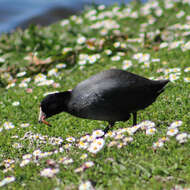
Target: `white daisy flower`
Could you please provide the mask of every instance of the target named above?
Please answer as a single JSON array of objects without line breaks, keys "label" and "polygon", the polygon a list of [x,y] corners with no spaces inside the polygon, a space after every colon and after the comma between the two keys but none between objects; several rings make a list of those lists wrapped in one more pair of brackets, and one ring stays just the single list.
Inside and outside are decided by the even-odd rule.
[{"label": "white daisy flower", "polygon": [[48,71],[48,76],[58,76],[58,69],[56,68],[54,68]]},{"label": "white daisy flower", "polygon": [[109,49],[108,49],[104,51],[107,55],[111,55],[112,53],[113,52]]},{"label": "white daisy flower", "polygon": [[[183,31],[182,36],[189,36],[190,35],[190,31],[186,31],[188,32],[184,32]],[[189,49],[190,42],[186,42],[188,43],[188,47]],[[189,28],[189,27],[188,26],[188,28]],[[185,45],[185,44],[184,43],[184,45]]]},{"label": "white daisy flower", "polygon": [[184,41],[174,41],[170,43],[169,46],[170,49],[178,48],[180,45],[184,43]]},{"label": "white daisy flower", "polygon": [[87,142],[91,142],[95,140],[96,138],[95,137],[91,135],[87,135]]},{"label": "white daisy flower", "polygon": [[135,125],[135,126],[128,128],[127,127],[127,131],[129,135],[133,135],[135,133],[137,133],[135,132],[141,128],[141,126],[139,125]]},{"label": "white daisy flower", "polygon": [[178,134],[176,137],[176,139],[179,143],[183,143],[187,141],[188,135],[187,133],[180,133],[182,134]]},{"label": "white daisy flower", "polygon": [[2,79],[6,79],[8,82],[12,82],[13,78],[10,73],[6,72],[5,73],[1,73],[1,77]]},{"label": "white daisy flower", "polygon": [[102,4],[98,6],[99,11],[100,10],[104,10],[105,9],[105,5]]},{"label": "white daisy flower", "polygon": [[76,139],[73,137],[68,137],[67,136],[66,141],[71,142],[75,142]]},{"label": "white daisy flower", "polygon": [[62,51],[62,54],[66,54],[66,53],[71,51],[74,50],[70,47],[64,47]]},{"label": "white daisy flower", "polygon": [[105,134],[104,133],[102,130],[97,130],[93,131],[92,135],[94,138],[101,137]]},{"label": "white daisy flower", "polygon": [[158,58],[154,58],[156,59],[152,59],[151,62],[160,62],[160,59]]},{"label": "white daisy flower", "polygon": [[162,141],[158,141],[158,142],[153,143],[153,148],[156,149],[164,146],[164,143]]},{"label": "white daisy flower", "polygon": [[117,52],[117,55],[120,56],[124,56],[127,55],[123,52]]},{"label": "white daisy flower", "polygon": [[150,66],[150,62],[144,62],[144,65],[143,63],[142,68],[149,68]]},{"label": "white daisy flower", "polygon": [[133,137],[125,137],[124,139],[123,137],[123,142],[128,143],[133,141]]},{"label": "white daisy flower", "polygon": [[142,130],[151,129],[149,128],[154,128],[155,127],[155,123],[151,121],[147,120],[144,121],[140,123],[139,122],[139,126],[140,126]]},{"label": "white daisy flower", "polygon": [[28,87],[28,84],[25,82],[21,82],[19,85],[20,88]]},{"label": "white daisy flower", "polygon": [[22,156],[23,160],[27,159],[31,159],[32,158],[32,154],[26,154]]},{"label": "white daisy flower", "polygon": [[15,86],[16,84],[13,82],[12,82],[6,86],[6,89],[8,89]]},{"label": "white daisy flower", "polygon": [[80,184],[78,189],[81,190],[95,190],[92,185],[90,181],[87,181],[83,182]]},{"label": "white daisy flower", "polygon": [[106,139],[108,137],[113,137],[117,134],[113,131],[108,131],[105,135]]},{"label": "white daisy flower", "polygon": [[82,165],[86,168],[89,168],[93,166],[94,166],[94,162],[92,161],[88,161],[86,162]]},{"label": "white daisy flower", "polygon": [[174,6],[174,2],[172,1],[164,1],[165,3],[165,9],[170,9]]},{"label": "white daisy flower", "polygon": [[148,62],[150,59],[150,54],[142,54],[142,55],[139,59],[139,63],[146,62]]},{"label": "white daisy flower", "polygon": [[87,158],[88,156],[89,155],[85,153],[81,155],[80,158],[81,159],[83,160]]},{"label": "white daisy flower", "polygon": [[41,150],[38,149],[34,151],[33,154],[35,156],[40,156],[41,152],[42,154]]},{"label": "white daisy flower", "polygon": [[25,159],[21,161],[20,166],[21,167],[23,167],[29,164],[31,161],[30,159]]},{"label": "white daisy flower", "polygon": [[14,181],[15,181],[15,177],[13,176],[8,177],[4,178],[1,182],[0,180],[0,187],[1,187]]},{"label": "white daisy flower", "polygon": [[87,60],[88,58],[88,54],[82,54],[82,52],[79,56],[79,59],[82,60]]},{"label": "white daisy flower", "polygon": [[67,165],[73,163],[73,159],[72,158],[62,157],[64,158],[60,158],[59,163],[61,163],[65,165]]},{"label": "white daisy flower", "polygon": [[160,8],[157,8],[155,11],[156,16],[158,16],[158,17],[162,16],[163,12],[164,11]]},{"label": "white daisy flower", "polygon": [[168,128],[169,129],[173,129],[178,127],[182,125],[184,123],[180,120],[172,122]]},{"label": "white daisy flower", "polygon": [[171,74],[169,75],[169,79],[172,83],[173,82],[179,79],[179,78],[180,77],[175,74]]},{"label": "white daisy flower", "polygon": [[79,60],[78,62],[79,66],[80,64],[81,66],[86,64],[87,62],[87,60]]},{"label": "white daisy flower", "polygon": [[146,135],[154,135],[156,131],[156,128],[148,128],[146,131]]},{"label": "white daisy flower", "polygon": [[60,147],[59,150],[60,153],[64,152],[64,148],[62,147]]},{"label": "white daisy flower", "polygon": [[90,145],[88,149],[88,151],[94,154],[98,153],[103,147],[105,143],[104,139],[100,139],[102,138],[98,139],[97,139],[93,141]]},{"label": "white daisy flower", "polygon": [[114,61],[118,61],[122,58],[120,56],[116,55],[112,57],[111,60]]},{"label": "white daisy flower", "polygon": [[61,69],[66,68],[66,64],[60,63],[61,64],[57,64],[56,67],[56,68]]},{"label": "white daisy flower", "polygon": [[11,159],[7,159],[3,161],[3,163],[6,168],[10,167],[11,165],[15,163],[15,161]]},{"label": "white daisy flower", "polygon": [[184,72],[190,72],[190,67],[188,67],[184,69]]},{"label": "white daisy flower", "polygon": [[131,13],[130,16],[132,18],[136,18],[134,19],[138,18],[138,13],[139,12],[135,11]]},{"label": "white daisy flower", "polygon": [[59,169],[58,168],[54,169],[50,168],[46,168],[44,169],[40,172],[41,177],[42,176],[47,177],[54,177],[56,173],[60,172],[59,171]]},{"label": "white daisy flower", "polygon": [[165,75],[166,75],[170,73],[170,69],[168,67],[167,69],[163,69],[162,73],[163,71]]},{"label": "white daisy flower", "polygon": [[80,36],[77,40],[77,43],[80,44],[84,44],[86,42],[86,38],[84,36]]},{"label": "white daisy flower", "polygon": [[17,76],[18,77],[22,77],[26,75],[26,74],[25,70],[24,72],[17,73],[16,77]]},{"label": "white daisy flower", "polygon": [[118,149],[122,148],[125,144],[126,146],[126,143],[120,142],[119,142],[117,146]]},{"label": "white daisy flower", "polygon": [[49,143],[53,145],[61,145],[63,143],[63,139],[60,137],[52,137],[49,139]]},{"label": "white daisy flower", "polygon": [[[186,43],[181,45],[181,47],[182,51],[186,51],[190,49],[190,41],[189,41]],[[189,34],[188,33],[188,35],[189,35]]]},{"label": "white daisy flower", "polygon": [[41,73],[40,73],[34,77],[34,81],[35,83],[44,82],[42,81],[46,80],[46,75],[45,75]]},{"label": "white daisy flower", "polygon": [[9,129],[13,129],[15,126],[10,122],[5,122],[4,125],[3,123],[4,129],[9,130]]},{"label": "white daisy flower", "polygon": [[143,55],[142,53],[137,53],[133,55],[133,59],[137,59],[136,60],[140,59]]},{"label": "white daisy flower", "polygon": [[86,18],[88,18],[97,14],[97,10],[93,9],[91,10],[89,10],[85,15]]},{"label": "white daisy flower", "polygon": [[118,141],[114,141],[116,140],[112,141],[108,144],[108,147],[110,147],[118,145]]},{"label": "white daisy flower", "polygon": [[117,135],[119,134],[123,134],[123,133],[127,132],[127,128],[121,128],[115,131]]},{"label": "white daisy flower", "polygon": [[184,82],[190,82],[190,77],[184,77]]},{"label": "white daisy flower", "polygon": [[93,64],[94,63],[98,60],[97,59],[96,55],[90,55],[88,58],[89,63]]},{"label": "white daisy flower", "polygon": [[161,138],[157,141],[161,142],[164,142],[169,141],[169,138],[164,136],[164,137]]},{"label": "white daisy flower", "polygon": [[12,146],[13,148],[18,149],[24,147],[19,143],[14,143]]},{"label": "white daisy flower", "polygon": [[84,171],[84,167],[82,166],[80,167],[75,169],[74,172],[76,173],[83,172]]},{"label": "white daisy flower", "polygon": [[18,139],[19,138],[18,135],[15,135],[11,136],[11,139]]},{"label": "white daisy flower", "polygon": [[30,124],[28,123],[24,123],[20,125],[21,127],[22,128],[26,128],[30,126]]},{"label": "white daisy flower", "polygon": [[120,47],[121,43],[120,42],[116,42],[112,45],[116,48]]},{"label": "white daisy flower", "polygon": [[121,48],[125,48],[123,49],[127,48],[127,44],[123,43],[121,43]]},{"label": "white daisy flower", "polygon": [[14,106],[19,106],[20,104],[20,102],[18,101],[16,101],[11,104]]},{"label": "white daisy flower", "polygon": [[90,135],[84,135],[86,136],[82,136],[80,139],[80,141],[88,141],[88,139]]},{"label": "white daisy flower", "polygon": [[69,149],[73,146],[70,144],[65,144],[64,147],[65,149]]},{"label": "white daisy flower", "polygon": [[103,138],[100,138],[96,139],[91,143],[95,144],[99,145],[97,146],[103,147],[105,143],[105,140]]},{"label": "white daisy flower", "polygon": [[122,134],[118,134],[113,138],[116,140],[123,139],[124,137],[124,135]]},{"label": "white daisy flower", "polygon": [[123,62],[123,66],[122,67],[124,70],[130,68],[132,65],[132,61],[130,60],[124,60]]},{"label": "white daisy flower", "polygon": [[182,68],[176,68],[178,67],[169,69],[169,72],[172,73],[172,72],[178,75],[182,74],[180,73],[181,69]]},{"label": "white daisy flower", "polygon": [[58,83],[54,83],[51,85],[55,88],[59,88],[61,85]]},{"label": "white daisy flower", "polygon": [[49,156],[53,154],[53,152],[42,152],[39,154],[39,158],[43,158]]},{"label": "white daisy flower", "polygon": [[54,83],[54,80],[45,80],[43,81],[38,83],[37,86],[51,85]]},{"label": "white daisy flower", "polygon": [[24,83],[28,83],[32,80],[31,79],[30,77],[26,78],[25,78],[21,81]]},{"label": "white daisy flower", "polygon": [[68,19],[64,19],[60,24],[61,26],[65,26],[69,24],[69,20]]},{"label": "white daisy flower", "polygon": [[181,10],[181,11],[176,14],[176,18],[180,18],[184,16],[185,14],[185,12]]},{"label": "white daisy flower", "polygon": [[166,42],[164,42],[160,44],[160,49],[167,47],[168,47],[168,43]]},{"label": "white daisy flower", "polygon": [[167,131],[167,135],[170,136],[174,136],[180,131],[176,128],[172,129],[170,129]]},{"label": "white daisy flower", "polygon": [[108,29],[104,28],[100,30],[100,34],[103,36],[107,35],[108,33]]},{"label": "white daisy flower", "polygon": [[87,142],[79,141],[78,146],[80,149],[87,149],[89,144]]},{"label": "white daisy flower", "polygon": [[5,59],[1,57],[0,56],[0,61],[1,63],[5,61]]}]

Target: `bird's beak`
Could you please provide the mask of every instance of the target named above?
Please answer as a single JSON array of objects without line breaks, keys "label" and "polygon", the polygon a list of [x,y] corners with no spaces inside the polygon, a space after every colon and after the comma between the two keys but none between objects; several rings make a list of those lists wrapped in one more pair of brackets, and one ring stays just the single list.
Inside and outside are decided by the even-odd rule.
[{"label": "bird's beak", "polygon": [[46,121],[45,120],[46,116],[44,112],[42,110],[40,106],[40,109],[38,121],[39,123],[43,123],[49,126],[52,126]]},{"label": "bird's beak", "polygon": [[39,116],[38,120],[40,124],[45,118],[45,115],[40,106]]}]

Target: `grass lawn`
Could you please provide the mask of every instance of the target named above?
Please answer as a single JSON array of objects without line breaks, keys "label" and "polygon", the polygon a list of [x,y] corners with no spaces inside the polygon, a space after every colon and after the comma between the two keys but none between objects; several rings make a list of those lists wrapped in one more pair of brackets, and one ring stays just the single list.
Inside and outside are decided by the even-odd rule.
[{"label": "grass lawn", "polygon": [[[9,35],[1,35],[0,40],[0,168],[0,189],[29,190],[43,189],[52,190],[99,189],[120,190],[131,189],[135,190],[146,189],[184,189],[190,187],[190,77],[190,3],[184,0],[178,1],[166,0],[168,1],[155,1],[144,4],[134,3],[119,6],[115,5],[108,7],[101,6],[88,8],[79,16],[74,16],[44,28],[32,26],[24,31],[19,30]],[[170,83],[166,87],[165,91],[159,96],[156,102],[144,110],[139,111],[137,116],[139,125],[132,127],[132,116],[128,122],[117,122],[113,129],[107,134],[105,138],[100,140],[101,147],[97,147],[96,153],[92,153],[90,148],[95,141],[94,137],[102,132],[107,122],[87,120],[74,117],[64,112],[47,119],[53,127],[46,126],[38,123],[39,104],[45,95],[50,92],[72,89],[81,81],[96,73],[114,67],[129,71],[151,79],[170,79]]]}]

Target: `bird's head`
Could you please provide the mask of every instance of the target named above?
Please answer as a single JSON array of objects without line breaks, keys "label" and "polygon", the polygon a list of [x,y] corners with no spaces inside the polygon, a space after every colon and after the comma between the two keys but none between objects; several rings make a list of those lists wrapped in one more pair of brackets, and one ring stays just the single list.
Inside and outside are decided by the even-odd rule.
[{"label": "bird's head", "polygon": [[39,119],[37,120],[41,123],[42,122],[45,124],[49,125],[47,121],[44,120],[52,116],[67,110],[68,100],[69,102],[70,96],[70,91],[64,91],[66,92],[61,92],[47,95],[42,101],[40,105]]}]

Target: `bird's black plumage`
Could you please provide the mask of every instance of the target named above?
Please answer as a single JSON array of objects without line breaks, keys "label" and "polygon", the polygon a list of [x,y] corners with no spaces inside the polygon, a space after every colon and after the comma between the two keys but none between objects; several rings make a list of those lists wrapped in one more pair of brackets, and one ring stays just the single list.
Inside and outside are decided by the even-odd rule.
[{"label": "bird's black plumage", "polygon": [[63,111],[71,114],[78,117],[95,120],[99,120],[108,121],[111,127],[116,121],[126,121],[130,118],[130,114],[133,113],[134,117],[134,124],[136,124],[136,112],[141,109],[144,109],[155,101],[159,94],[163,92],[163,87],[170,81],[166,80],[157,80],[159,81],[150,80],[132,73],[126,71],[115,69],[111,69],[99,73],[81,82],[71,91],[67,91],[48,95],[41,103],[41,109],[46,118],[59,113]]}]

